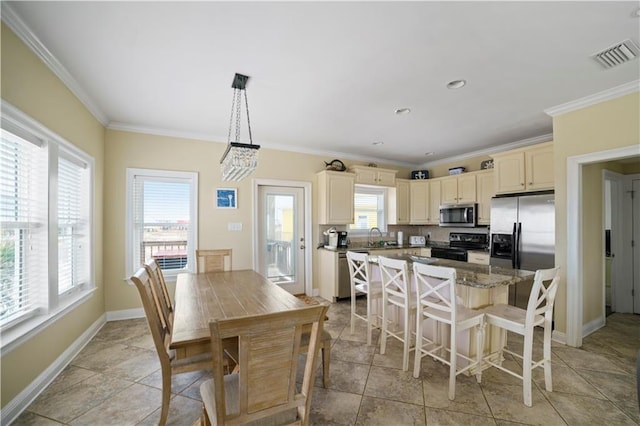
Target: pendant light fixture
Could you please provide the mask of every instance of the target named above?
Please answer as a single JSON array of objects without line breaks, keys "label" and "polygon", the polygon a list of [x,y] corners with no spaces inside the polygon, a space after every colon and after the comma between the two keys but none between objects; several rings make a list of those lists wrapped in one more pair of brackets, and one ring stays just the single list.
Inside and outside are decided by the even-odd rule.
[{"label": "pendant light fixture", "polygon": [[[251,131],[247,98],[246,93],[246,83],[250,77],[236,73],[232,85],[234,91],[232,103],[230,123],[228,137],[228,145],[226,150],[220,161],[223,181],[239,181],[251,174],[256,168],[258,164],[258,151],[261,146],[252,144],[252,135]],[[245,103],[249,140],[248,144],[240,142],[241,114],[241,100],[243,92]],[[235,123],[235,141],[231,140],[231,133]]]}]

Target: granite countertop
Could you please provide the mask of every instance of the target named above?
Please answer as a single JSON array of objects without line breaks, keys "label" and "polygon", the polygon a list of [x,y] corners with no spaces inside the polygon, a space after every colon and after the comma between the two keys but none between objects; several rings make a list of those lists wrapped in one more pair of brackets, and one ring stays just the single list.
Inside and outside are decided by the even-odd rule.
[{"label": "granite countertop", "polygon": [[[457,284],[483,289],[488,289],[500,286],[511,285],[515,284],[521,281],[532,280],[535,274],[534,271],[523,270],[504,268],[487,265],[482,265],[446,259],[399,255],[390,257],[409,261],[411,269],[415,258],[435,266],[451,267],[456,269],[457,275]],[[369,259],[377,264],[377,257],[373,256]]]}]

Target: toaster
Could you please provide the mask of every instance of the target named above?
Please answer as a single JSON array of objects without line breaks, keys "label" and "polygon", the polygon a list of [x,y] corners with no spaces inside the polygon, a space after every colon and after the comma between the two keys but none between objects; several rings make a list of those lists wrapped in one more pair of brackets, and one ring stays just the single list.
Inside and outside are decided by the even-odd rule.
[{"label": "toaster", "polygon": [[424,236],[410,236],[409,239],[409,245],[412,246],[425,246],[426,244],[426,237]]}]

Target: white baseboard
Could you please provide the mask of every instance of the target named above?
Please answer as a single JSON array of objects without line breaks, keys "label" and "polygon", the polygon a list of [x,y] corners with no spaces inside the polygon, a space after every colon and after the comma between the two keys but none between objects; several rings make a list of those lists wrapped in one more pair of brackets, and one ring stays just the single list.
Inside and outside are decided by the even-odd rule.
[{"label": "white baseboard", "polygon": [[582,330],[582,336],[583,338],[587,336],[601,328],[605,326],[605,319],[604,317],[600,317],[593,320],[588,323],[583,325]]},{"label": "white baseboard", "polygon": [[134,308],[136,309],[131,309],[115,311],[110,311],[105,314],[107,322],[114,321],[130,319],[145,318],[145,314],[143,308]]},{"label": "white baseboard", "polygon": [[48,367],[33,381],[11,401],[2,408],[0,415],[0,424],[9,424],[13,422],[66,367],[91,340],[106,322],[106,316],[102,315],[79,337]]},{"label": "white baseboard", "polygon": [[552,333],[552,341],[554,341],[566,345],[567,343],[566,337],[566,333],[562,332],[557,332],[559,331],[555,330]]},{"label": "white baseboard", "polygon": [[319,290],[320,289],[313,289],[312,292],[312,296],[314,297],[318,297],[320,295]]}]

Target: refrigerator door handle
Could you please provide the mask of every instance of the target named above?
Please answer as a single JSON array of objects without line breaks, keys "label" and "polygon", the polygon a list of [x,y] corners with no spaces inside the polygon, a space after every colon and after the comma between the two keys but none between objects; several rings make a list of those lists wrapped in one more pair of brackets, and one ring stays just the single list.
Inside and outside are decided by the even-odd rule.
[{"label": "refrigerator door handle", "polygon": [[522,232],[522,223],[518,222],[517,238],[516,251],[516,265],[517,269],[521,269],[521,258],[520,247],[520,243]]},{"label": "refrigerator door handle", "polygon": [[516,244],[517,246],[516,231],[516,224],[514,221],[513,226],[512,235],[511,256],[512,269],[516,269],[516,259],[517,249]]}]

